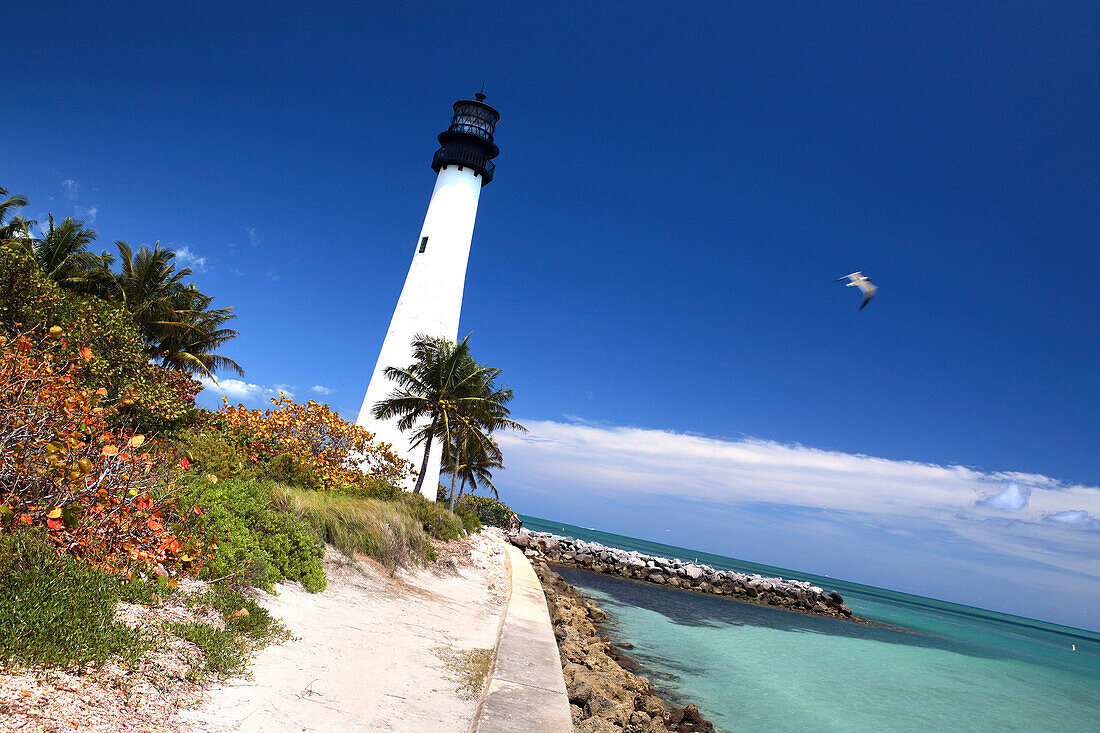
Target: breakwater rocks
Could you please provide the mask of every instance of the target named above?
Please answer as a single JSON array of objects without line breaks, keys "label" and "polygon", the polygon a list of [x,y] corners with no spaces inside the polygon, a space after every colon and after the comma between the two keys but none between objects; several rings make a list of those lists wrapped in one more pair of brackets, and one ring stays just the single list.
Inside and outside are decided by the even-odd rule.
[{"label": "breakwater rocks", "polygon": [[586,733],[708,733],[714,730],[711,723],[703,719],[695,705],[668,709],[646,678],[634,674],[624,667],[634,666],[606,637],[600,636],[597,624],[607,619],[605,613],[592,601],[567,583],[544,563],[535,561],[534,567],[541,581],[559,649],[575,731]]},{"label": "breakwater rocks", "polygon": [[647,555],[553,534],[521,530],[507,535],[509,542],[524,550],[527,557],[544,559],[549,562],[705,593],[812,614],[859,620],[836,591],[827,592],[811,583],[715,569],[707,565]]}]

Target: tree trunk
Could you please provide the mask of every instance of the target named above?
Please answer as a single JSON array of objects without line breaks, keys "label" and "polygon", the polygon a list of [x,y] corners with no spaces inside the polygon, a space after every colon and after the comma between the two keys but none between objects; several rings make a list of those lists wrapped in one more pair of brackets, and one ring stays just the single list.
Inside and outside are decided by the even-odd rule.
[{"label": "tree trunk", "polygon": [[448,510],[452,512],[454,511],[454,481],[459,478],[459,460],[458,451],[455,451],[455,455],[451,460],[451,496],[447,503]]},{"label": "tree trunk", "polygon": [[437,416],[433,416],[433,420],[431,425],[431,429],[426,440],[424,457],[421,468],[414,490],[414,494],[421,494],[427,468],[430,460],[431,446],[435,428],[437,421]]}]

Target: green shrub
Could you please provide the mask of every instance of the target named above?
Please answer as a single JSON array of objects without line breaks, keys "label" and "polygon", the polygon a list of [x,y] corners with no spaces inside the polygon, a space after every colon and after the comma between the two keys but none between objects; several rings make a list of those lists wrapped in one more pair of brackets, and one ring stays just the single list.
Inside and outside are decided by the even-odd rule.
[{"label": "green shrub", "polygon": [[[127,585],[112,575],[80,561],[58,556],[45,542],[41,532],[27,530],[10,534],[0,534],[0,662],[47,666],[98,665],[115,654],[132,663],[150,646],[150,641],[137,631],[114,621],[114,607]],[[129,593],[138,594],[132,587]]]},{"label": "green shrub", "polygon": [[205,568],[208,578],[233,577],[256,585],[271,592],[274,583],[286,580],[299,580],[311,593],[323,590],[326,584],[322,563],[323,546],[309,526],[297,516],[271,508],[271,496],[265,483],[250,478],[233,478],[213,483],[197,476],[181,493],[181,505],[199,507],[203,513],[188,515],[189,523],[216,544],[212,560]]},{"label": "green shrub", "polygon": [[463,503],[456,503],[454,513],[461,521],[466,532],[471,534],[480,530],[482,526],[482,522],[476,511],[470,505]]},{"label": "green shrub", "polygon": [[290,453],[280,453],[271,458],[262,468],[261,474],[264,479],[274,482],[312,490],[318,490],[322,488],[321,476],[316,472],[303,465],[299,459]]},{"label": "green shrub", "polygon": [[187,430],[181,434],[179,442],[180,451],[185,455],[199,473],[212,474],[224,479],[239,476],[246,478],[252,477],[252,471],[248,468],[245,458],[228,438],[223,431],[207,428]]},{"label": "green shrub", "polygon": [[445,504],[431,501],[421,495],[409,493],[405,493],[401,500],[421,523],[424,531],[434,539],[445,540],[452,540],[459,539],[466,534],[462,520],[447,509]]},{"label": "green shrub", "polygon": [[468,494],[460,498],[456,503],[456,512],[459,508],[467,507],[476,513],[481,522],[485,524],[502,528],[508,528],[509,519],[515,514],[512,509],[498,500],[473,494]]},{"label": "green shrub", "polygon": [[431,560],[433,548],[427,540],[419,519],[411,513],[404,503],[362,497],[327,491],[323,492],[304,490],[288,486],[272,485],[271,490],[275,506],[299,517],[311,525],[321,538],[349,556],[358,552],[374,558],[392,572],[398,567],[420,564]]}]

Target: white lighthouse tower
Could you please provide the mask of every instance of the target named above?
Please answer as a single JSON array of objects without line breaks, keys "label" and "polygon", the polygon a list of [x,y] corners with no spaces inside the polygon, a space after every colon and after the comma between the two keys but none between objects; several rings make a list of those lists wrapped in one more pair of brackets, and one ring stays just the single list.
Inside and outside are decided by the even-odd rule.
[{"label": "white lighthouse tower", "polygon": [[[396,452],[419,468],[423,459],[423,446],[412,448],[409,435],[397,429],[397,420],[379,421],[372,416],[372,408],[379,401],[389,396],[395,386],[383,373],[387,367],[408,367],[412,362],[412,339],[419,334],[457,340],[465,276],[481,188],[492,180],[495,166],[492,160],[500,152],[492,140],[495,126],[499,119],[498,111],[484,102],[485,94],[478,93],[475,100],[460,100],[454,104],[451,126],[437,137],[441,146],[434,155],[431,167],[438,175],[420,233],[416,241],[411,265],[370,380],[356,424],[375,432],[377,440],[392,444]],[[441,441],[434,441],[423,484],[423,494],[434,501],[442,455]],[[411,490],[416,480],[410,480],[405,488]]]}]

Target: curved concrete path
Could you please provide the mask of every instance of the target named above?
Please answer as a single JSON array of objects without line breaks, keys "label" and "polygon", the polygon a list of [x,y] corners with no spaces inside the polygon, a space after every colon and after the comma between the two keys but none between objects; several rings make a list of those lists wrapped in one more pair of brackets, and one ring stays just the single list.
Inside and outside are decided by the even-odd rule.
[{"label": "curved concrete path", "polygon": [[506,543],[510,568],[509,598],[501,626],[490,681],[471,727],[472,733],[570,733],[573,729],[567,693],[558,650],[541,584],[531,564],[519,548]]}]

